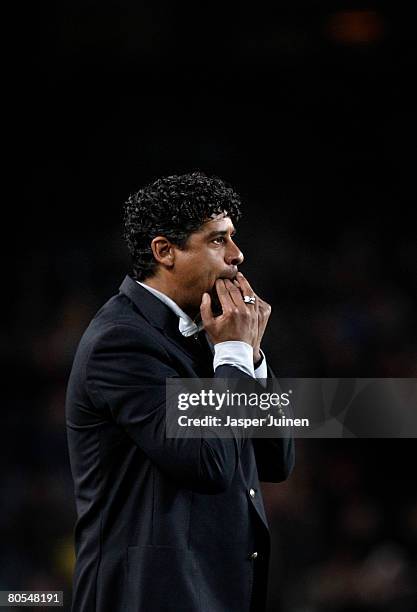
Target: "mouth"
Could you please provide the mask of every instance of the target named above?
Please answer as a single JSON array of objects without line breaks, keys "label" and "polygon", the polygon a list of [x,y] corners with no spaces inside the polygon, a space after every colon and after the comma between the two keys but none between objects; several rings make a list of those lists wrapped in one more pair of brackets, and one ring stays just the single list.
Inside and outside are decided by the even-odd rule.
[{"label": "mouth", "polygon": [[236,279],[237,272],[238,272],[237,268],[235,268],[227,272],[224,273],[215,280],[210,292],[216,299],[217,297],[216,282],[218,280],[227,280],[225,279],[232,281]]},{"label": "mouth", "polygon": [[[220,301],[217,293],[215,281],[210,292],[209,292],[211,296],[212,300],[212,306],[213,312],[216,316],[222,313],[222,309]],[[216,280],[222,279],[223,280],[227,279],[233,281],[236,277],[238,271],[237,267],[233,267],[231,270],[224,273],[220,276]]]},{"label": "mouth", "polygon": [[219,279],[228,279],[232,281],[235,279],[237,274],[238,270],[236,266],[233,266],[231,270],[227,272],[226,272],[219,277]]}]

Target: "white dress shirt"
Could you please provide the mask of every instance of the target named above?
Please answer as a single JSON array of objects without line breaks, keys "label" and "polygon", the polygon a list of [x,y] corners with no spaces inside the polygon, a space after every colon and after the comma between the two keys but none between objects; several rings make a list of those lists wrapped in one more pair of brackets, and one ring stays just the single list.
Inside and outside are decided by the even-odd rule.
[{"label": "white dress shirt", "polygon": [[[237,367],[252,377],[261,378],[267,378],[267,373],[266,358],[261,350],[262,358],[261,364],[255,370],[253,362],[253,347],[244,341],[227,341],[218,343],[213,345],[205,331],[208,344],[214,353],[213,366],[214,370],[221,365],[229,365]],[[173,300],[163,293],[141,282],[135,281],[140,285],[149,291],[169,307],[179,318],[179,330],[181,334],[187,337],[194,335],[203,329],[203,322],[197,323],[190,318]]]}]

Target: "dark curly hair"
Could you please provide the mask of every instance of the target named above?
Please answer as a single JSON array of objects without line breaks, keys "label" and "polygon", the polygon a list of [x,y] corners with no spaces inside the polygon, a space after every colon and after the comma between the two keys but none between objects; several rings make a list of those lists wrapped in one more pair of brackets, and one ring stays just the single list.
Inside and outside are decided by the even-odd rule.
[{"label": "dark curly hair", "polygon": [[241,217],[241,203],[239,195],[219,177],[209,177],[200,171],[187,174],[164,177],[141,189],[129,197],[124,206],[124,235],[132,260],[133,277],[140,281],[155,274],[157,263],[152,254],[151,241],[158,235],[164,236],[181,249],[185,248],[188,237],[213,215],[220,214],[225,211],[236,223]]}]

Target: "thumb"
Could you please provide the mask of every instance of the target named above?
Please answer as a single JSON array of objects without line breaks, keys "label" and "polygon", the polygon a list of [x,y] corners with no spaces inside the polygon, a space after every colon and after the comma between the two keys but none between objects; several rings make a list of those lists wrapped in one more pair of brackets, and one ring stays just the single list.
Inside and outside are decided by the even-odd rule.
[{"label": "thumb", "polygon": [[211,299],[210,295],[206,292],[205,292],[202,297],[202,301],[200,306],[200,310],[201,316],[204,326],[210,322],[213,318],[213,314],[211,308]]}]

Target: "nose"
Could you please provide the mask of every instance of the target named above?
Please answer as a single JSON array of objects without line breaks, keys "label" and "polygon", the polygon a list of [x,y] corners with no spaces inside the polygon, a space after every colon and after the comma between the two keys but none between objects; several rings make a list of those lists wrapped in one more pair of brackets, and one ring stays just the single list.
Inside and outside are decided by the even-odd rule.
[{"label": "nose", "polygon": [[225,257],[226,263],[229,265],[234,265],[236,266],[241,265],[244,260],[244,256],[236,244],[232,241],[231,241]]}]

